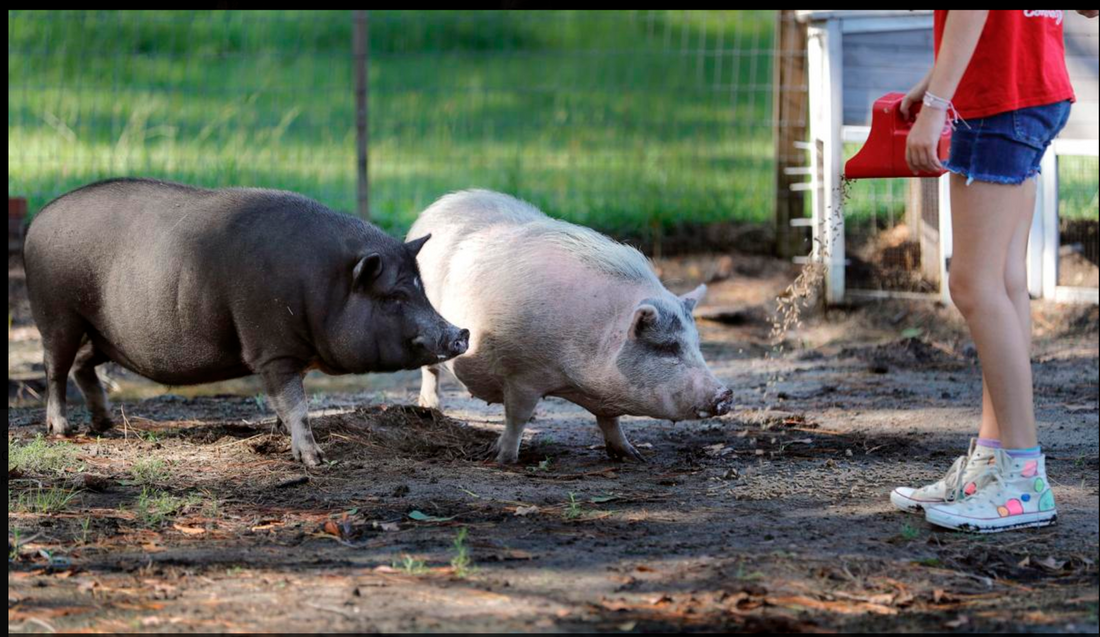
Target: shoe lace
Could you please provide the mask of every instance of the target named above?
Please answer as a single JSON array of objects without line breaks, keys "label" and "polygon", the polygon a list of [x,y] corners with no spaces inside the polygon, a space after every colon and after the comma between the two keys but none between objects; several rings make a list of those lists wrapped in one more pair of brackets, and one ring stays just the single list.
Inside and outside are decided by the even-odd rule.
[{"label": "shoe lace", "polygon": [[970,460],[974,453],[976,448],[976,441],[971,439],[967,455],[958,457],[949,469],[944,478],[945,490],[945,499],[950,502],[960,499],[964,488],[965,488],[964,481],[965,472]]},{"label": "shoe lace", "polygon": [[[991,482],[997,482],[1002,489],[1007,489],[1007,482],[1004,473],[1004,468],[1010,464],[1010,460],[1003,450],[998,449],[994,451],[995,461],[982,469],[974,478],[971,482],[975,483],[976,487],[975,492],[983,488]],[[960,482],[951,493],[951,501],[961,499],[963,486]]]}]

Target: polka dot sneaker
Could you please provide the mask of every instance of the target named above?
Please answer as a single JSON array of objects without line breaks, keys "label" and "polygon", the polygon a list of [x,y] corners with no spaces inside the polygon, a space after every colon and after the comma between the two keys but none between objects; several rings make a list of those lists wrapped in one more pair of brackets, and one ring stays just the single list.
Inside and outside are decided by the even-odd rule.
[{"label": "polka dot sneaker", "polygon": [[927,506],[953,501],[958,498],[964,499],[976,490],[975,477],[992,462],[994,449],[976,445],[976,439],[971,438],[967,455],[958,457],[943,479],[932,484],[917,488],[901,487],[894,489],[890,496],[892,504],[902,511],[923,514]]},{"label": "polka dot sneaker", "polygon": [[1054,499],[1045,470],[1045,455],[1034,458],[1012,458],[1004,450],[994,450],[995,462],[984,469],[976,478],[977,491],[963,501],[927,506],[925,514],[929,522],[942,527],[968,532],[991,533],[1021,528],[1046,526],[1057,523],[1057,514]]}]

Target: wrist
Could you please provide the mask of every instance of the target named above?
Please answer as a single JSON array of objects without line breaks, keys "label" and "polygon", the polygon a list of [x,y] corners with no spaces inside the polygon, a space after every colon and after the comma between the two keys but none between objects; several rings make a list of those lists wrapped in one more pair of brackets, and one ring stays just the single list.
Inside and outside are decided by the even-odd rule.
[{"label": "wrist", "polygon": [[948,112],[953,106],[950,100],[936,95],[926,90],[921,101],[924,107],[945,112]]}]

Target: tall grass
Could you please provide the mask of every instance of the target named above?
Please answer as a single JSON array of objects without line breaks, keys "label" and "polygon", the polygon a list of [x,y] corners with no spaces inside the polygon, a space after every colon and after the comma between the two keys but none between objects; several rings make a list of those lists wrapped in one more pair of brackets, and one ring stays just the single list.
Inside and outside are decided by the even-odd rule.
[{"label": "tall grass", "polygon": [[[766,221],[772,208],[771,57],[774,12],[374,11],[370,13],[370,190],[373,219],[392,233],[402,233],[422,208],[447,191],[471,187],[496,188],[526,198],[553,214],[611,231],[714,220]],[[64,191],[98,178],[125,175],[153,176],[209,186],[242,185],[283,188],[302,192],[338,209],[355,210],[355,131],[350,12],[9,11],[9,192],[29,196],[32,211]]]}]

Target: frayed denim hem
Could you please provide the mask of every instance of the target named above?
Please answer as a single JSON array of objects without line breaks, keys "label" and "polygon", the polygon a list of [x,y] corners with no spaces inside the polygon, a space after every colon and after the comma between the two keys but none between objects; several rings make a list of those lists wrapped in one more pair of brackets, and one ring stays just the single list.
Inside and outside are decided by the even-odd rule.
[{"label": "frayed denim hem", "polygon": [[1040,174],[1041,171],[1037,168],[1032,169],[1024,176],[1019,178],[996,175],[968,174],[965,170],[944,162],[943,167],[950,172],[963,176],[967,178],[965,185],[968,186],[975,181],[1001,184],[1008,185],[1019,185],[1028,179]]}]

